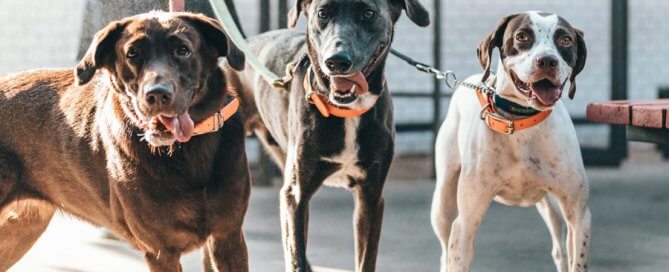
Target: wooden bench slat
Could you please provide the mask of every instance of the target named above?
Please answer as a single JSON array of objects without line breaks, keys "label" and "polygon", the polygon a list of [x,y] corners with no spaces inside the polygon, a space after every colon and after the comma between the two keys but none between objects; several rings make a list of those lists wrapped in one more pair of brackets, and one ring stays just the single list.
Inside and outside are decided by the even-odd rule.
[{"label": "wooden bench slat", "polygon": [[593,103],[588,105],[586,113],[586,119],[595,122],[614,124],[625,125],[629,124],[630,108],[627,104],[597,103]]},{"label": "wooden bench slat", "polygon": [[655,100],[626,100],[592,103],[588,105],[586,118],[591,121],[603,123],[653,128],[669,128],[669,120],[667,116],[669,112],[669,99],[657,99]]},{"label": "wooden bench slat", "polygon": [[665,128],[665,118],[667,109],[669,109],[669,105],[632,105],[632,126],[644,127],[651,128]]}]

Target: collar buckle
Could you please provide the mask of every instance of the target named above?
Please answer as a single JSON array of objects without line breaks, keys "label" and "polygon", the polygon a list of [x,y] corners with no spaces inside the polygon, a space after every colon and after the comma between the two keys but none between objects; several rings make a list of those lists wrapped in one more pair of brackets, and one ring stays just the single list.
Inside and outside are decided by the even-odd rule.
[{"label": "collar buckle", "polygon": [[222,116],[221,116],[220,112],[216,112],[214,115],[214,120],[215,124],[214,127],[216,131],[220,129],[224,126],[225,122],[225,118]]},{"label": "collar buckle", "polygon": [[486,123],[491,124],[490,119],[495,120],[493,121],[500,122],[506,124],[506,131],[499,131],[505,134],[510,135],[514,133],[515,131],[515,126],[514,121],[508,119],[496,113],[485,111],[482,116]]}]

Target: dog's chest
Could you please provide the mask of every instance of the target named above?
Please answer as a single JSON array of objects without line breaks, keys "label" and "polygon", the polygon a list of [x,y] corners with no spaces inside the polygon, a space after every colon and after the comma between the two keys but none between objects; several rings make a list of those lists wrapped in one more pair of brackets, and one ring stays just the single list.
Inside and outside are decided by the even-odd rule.
[{"label": "dog's chest", "polygon": [[324,161],[340,164],[340,168],[326,178],[324,184],[328,186],[349,188],[353,184],[353,180],[359,180],[365,178],[365,172],[358,164],[359,160],[358,155],[359,148],[357,139],[358,135],[358,130],[360,123],[360,118],[347,118],[344,122],[344,146],[342,150],[339,154],[333,156],[320,158]]}]

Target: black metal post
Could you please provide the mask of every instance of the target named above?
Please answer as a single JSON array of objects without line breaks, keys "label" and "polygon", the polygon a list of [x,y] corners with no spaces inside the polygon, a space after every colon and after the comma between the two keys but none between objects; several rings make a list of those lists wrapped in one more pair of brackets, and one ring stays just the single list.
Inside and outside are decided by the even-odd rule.
[{"label": "black metal post", "polygon": [[287,0],[278,0],[278,16],[278,28],[285,28],[287,27],[287,23],[288,5]]},{"label": "black metal post", "polygon": [[[441,67],[441,38],[442,33],[441,28],[442,24],[441,23],[441,0],[433,0],[434,21],[432,22],[433,28],[433,51],[434,67]],[[440,124],[441,110],[441,96],[440,94],[442,83],[439,79],[433,78],[433,90],[432,94],[433,106],[433,118],[432,122],[433,138],[432,150],[433,166],[434,164],[434,145]],[[432,177],[436,174],[433,170]]]},{"label": "black metal post", "polygon": [[[660,87],[658,93],[658,98],[661,99],[669,99],[669,87]],[[658,149],[660,150],[662,154],[664,159],[669,159],[669,146],[664,146],[658,145]]]},{"label": "black metal post", "polygon": [[270,0],[260,0],[260,16],[259,33],[262,33],[270,30],[271,25],[270,16],[271,18],[270,4]]},{"label": "black metal post", "polygon": [[[262,145],[258,144],[258,161],[256,165],[256,170],[253,176],[253,184],[260,186],[271,186],[274,175],[274,168],[272,164],[273,163],[266,153],[264,151]],[[260,17],[259,32],[262,33],[270,30],[271,26],[270,16],[271,16],[270,8],[270,4],[269,0],[260,0]]]},{"label": "black metal post", "polygon": [[[441,67],[441,0],[434,0],[434,20],[432,24],[433,26],[433,51],[434,67]],[[441,109],[441,98],[440,93],[442,82],[434,77],[433,82],[433,90],[432,94],[433,104],[433,130],[435,135],[439,128],[440,123]]]},{"label": "black metal post", "polygon": [[[611,0],[611,94],[611,99],[616,100],[622,100],[627,99],[628,81],[628,0]],[[611,126],[609,141],[610,149],[620,160],[628,155],[627,142],[625,128],[621,126]]]}]

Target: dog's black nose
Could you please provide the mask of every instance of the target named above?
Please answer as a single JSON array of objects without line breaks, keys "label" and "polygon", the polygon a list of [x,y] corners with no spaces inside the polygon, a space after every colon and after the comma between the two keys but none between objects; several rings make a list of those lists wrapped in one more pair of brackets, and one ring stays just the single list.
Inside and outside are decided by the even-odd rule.
[{"label": "dog's black nose", "polygon": [[538,57],[535,61],[535,64],[537,68],[542,69],[548,71],[555,70],[557,67],[559,62],[557,58],[553,56],[540,56],[542,57]]},{"label": "dog's black nose", "polygon": [[341,51],[331,56],[325,60],[325,64],[330,71],[334,73],[345,73],[351,68],[352,64],[352,57],[346,51]]},{"label": "dog's black nose", "polygon": [[171,104],[173,99],[173,95],[172,88],[168,85],[163,84],[159,84],[150,87],[146,93],[145,98],[146,102],[150,105],[163,106]]}]

